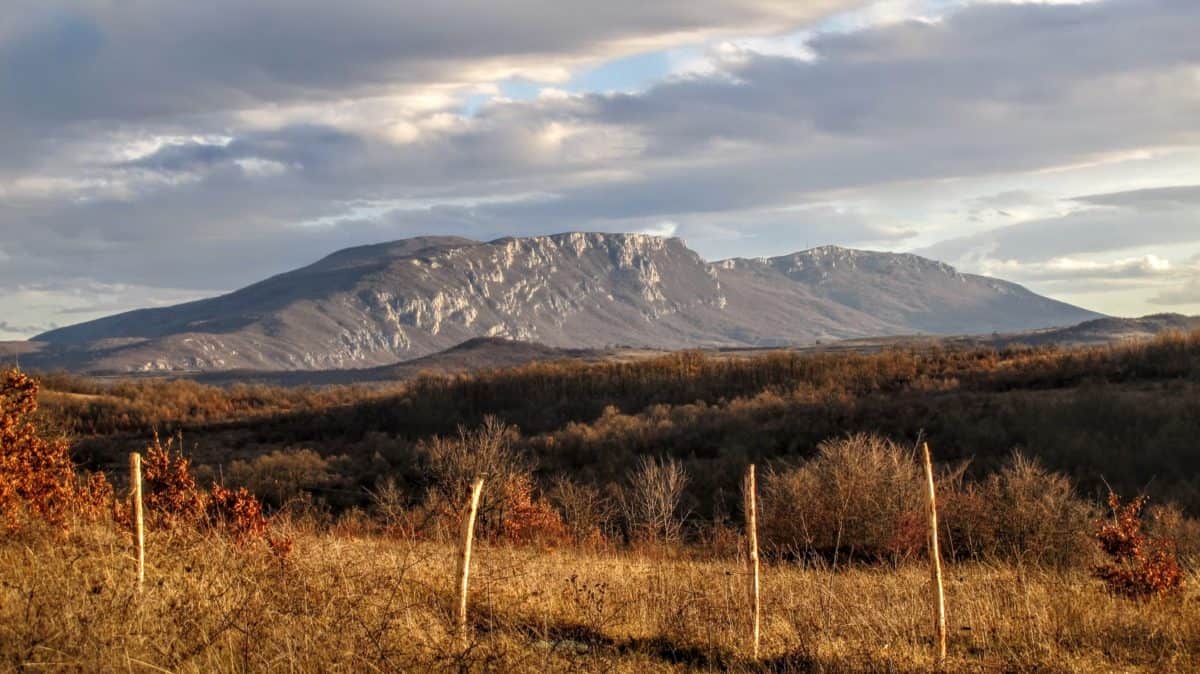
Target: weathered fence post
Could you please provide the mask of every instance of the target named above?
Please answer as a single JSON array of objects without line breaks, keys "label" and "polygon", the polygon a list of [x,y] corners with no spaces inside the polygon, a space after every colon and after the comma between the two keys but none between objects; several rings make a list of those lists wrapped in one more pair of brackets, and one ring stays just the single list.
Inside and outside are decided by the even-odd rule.
[{"label": "weathered fence post", "polygon": [[760,577],[757,523],[756,482],[755,467],[752,463],[746,470],[743,488],[745,521],[748,546],[748,555],[751,571],[749,578],[749,592],[752,603],[752,651],[754,660],[758,660],[760,647]]},{"label": "weathered fence post", "polygon": [[473,485],[470,499],[467,510],[464,515],[462,530],[462,538],[458,569],[459,587],[457,625],[460,638],[465,641],[467,634],[467,615],[470,561],[474,534],[475,522],[484,481],[482,478],[477,478]]},{"label": "weathered fence post", "polygon": [[937,650],[937,661],[940,667],[947,657],[947,635],[943,581],[939,546],[936,495],[931,455],[928,443],[923,443],[924,465],[928,490],[929,520],[929,552],[934,598],[935,635]]},{"label": "weathered fence post", "polygon": [[144,584],[145,574],[145,536],[142,492],[141,457],[139,453],[133,451],[130,455],[130,467],[131,497],[133,504],[133,521],[136,550],[136,572],[138,588],[140,590]]}]

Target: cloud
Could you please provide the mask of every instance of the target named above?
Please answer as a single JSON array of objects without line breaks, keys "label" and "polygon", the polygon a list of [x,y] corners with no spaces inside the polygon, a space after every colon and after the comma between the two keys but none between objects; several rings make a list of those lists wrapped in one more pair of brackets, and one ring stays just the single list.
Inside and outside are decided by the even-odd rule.
[{"label": "cloud", "polygon": [[0,337],[20,338],[53,329],[51,325],[20,325],[0,320]]},{"label": "cloud", "polygon": [[1067,257],[1055,258],[1043,263],[1022,263],[1014,260],[1002,261],[989,261],[982,270],[985,274],[1020,280],[1088,280],[1135,279],[1168,276],[1178,271],[1170,261],[1156,255],[1149,254],[1141,257],[1104,261],[1086,260]]},{"label": "cloud", "polygon": [[536,80],[563,72],[563,66],[703,37],[713,32],[778,30],[856,2],[832,0],[792,3],[769,0],[706,0],[567,4],[530,1],[499,3],[477,0],[436,3],[399,3],[382,0],[348,0],[333,4],[316,0],[263,0],[252,3],[224,0],[197,3],[175,0],[136,5],[93,0],[75,2],[11,0],[0,34],[0,86],[7,93],[0,102],[0,120],[65,124],[118,120],[124,122],[340,99],[348,96],[376,95],[402,86],[421,87],[487,82],[521,73]]},{"label": "cloud", "polygon": [[0,315],[22,317],[18,320],[6,320],[0,323],[0,339],[24,339],[60,326],[100,317],[104,315],[150,306],[163,306],[198,299],[210,294],[172,288],[160,288],[123,284],[105,284],[78,277],[60,278],[52,283],[24,284],[9,286],[0,285]]},{"label": "cloud", "polygon": [[1200,185],[1182,185],[1178,186],[1134,190],[1112,193],[1076,197],[1076,201],[1104,206],[1134,208],[1157,211],[1184,208],[1200,208]]},{"label": "cloud", "polygon": [[1183,306],[1187,305],[1200,306],[1200,275],[1199,275],[1173,288],[1163,291],[1147,300],[1152,304],[1168,306]]},{"label": "cloud", "polygon": [[675,236],[679,228],[677,223],[669,221],[663,221],[656,224],[643,227],[637,231],[640,233],[662,237],[671,237]]},{"label": "cloud", "polygon": [[[46,3],[19,0],[0,20],[0,234],[8,258],[0,268],[0,290],[87,273],[87,282],[221,291],[318,258],[339,247],[426,233],[456,233],[480,239],[574,229],[659,230],[667,223],[708,256],[779,254],[821,243],[901,245],[920,237],[935,206],[894,213],[872,205],[873,191],[1012,176],[1009,189],[966,206],[966,218],[1014,224],[925,248],[924,254],[974,264],[1014,262],[1029,274],[1069,275],[1060,260],[1127,259],[1126,249],[1197,241],[1195,186],[1077,196],[1058,214],[1038,175],[1163,148],[1198,147],[1200,5],[1190,0],[1109,0],[1082,4],[974,3],[934,21],[890,20],[812,35],[790,50],[748,41],[709,53],[708,66],[624,93],[558,92],[525,100],[500,100],[502,83],[518,77],[549,85],[608,58],[704,41],[738,31],[772,34],[799,27],[826,11],[864,3],[747,1],[537,3],[268,0],[264,2]],[[1072,271],[1073,276],[1136,273],[1136,266]],[[491,98],[465,112],[469,98]]]},{"label": "cloud", "polygon": [[1200,310],[1200,253],[1188,260],[1184,267],[1185,273],[1181,281],[1157,293],[1147,301],[1151,304],[1178,307],[1191,305],[1192,309]]},{"label": "cloud", "polygon": [[1021,262],[1043,262],[1065,256],[1113,251],[1145,246],[1200,242],[1200,186],[1188,185],[1084,196],[1073,199],[1079,207],[1065,215],[1031,220],[969,236],[951,239],[924,249],[921,253],[947,260],[971,260],[977,263],[987,260],[1015,260]]}]

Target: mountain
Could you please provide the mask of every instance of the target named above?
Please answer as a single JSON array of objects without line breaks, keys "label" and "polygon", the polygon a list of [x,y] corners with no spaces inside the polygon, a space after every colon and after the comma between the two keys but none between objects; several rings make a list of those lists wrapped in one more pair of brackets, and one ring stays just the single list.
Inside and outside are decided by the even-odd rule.
[{"label": "mountain", "polygon": [[540,344],[493,337],[478,337],[434,354],[383,366],[350,369],[265,371],[241,370],[209,371],[187,375],[201,383],[223,386],[234,384],[263,384],[281,386],[314,386],[387,383],[409,380],[423,374],[443,375],[478,372],[482,370],[511,368],[535,362],[573,361],[592,362],[629,356],[614,350],[556,348]]},{"label": "mountain", "polygon": [[455,237],[424,237],[339,251],[313,264],[221,296],[165,308],[138,310],[48,332],[35,338],[40,350],[29,359],[85,371],[317,370],[382,366],[435,353],[476,337],[500,337],[557,347],[602,348],[618,344],[664,348],[789,345],[848,338],[899,334],[1008,332],[1069,325],[1100,317],[1095,313],[1034,294],[1020,286],[1000,280],[956,272],[951,266],[916,256],[824,247],[780,257],[706,262],[677,238],[579,232],[481,242]]}]

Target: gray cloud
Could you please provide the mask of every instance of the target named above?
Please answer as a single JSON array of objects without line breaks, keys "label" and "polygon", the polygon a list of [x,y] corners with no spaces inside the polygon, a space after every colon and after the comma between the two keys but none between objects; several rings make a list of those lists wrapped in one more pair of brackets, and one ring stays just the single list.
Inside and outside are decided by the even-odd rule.
[{"label": "gray cloud", "polygon": [[1149,299],[1149,303],[1167,306],[1200,305],[1200,276],[1197,276],[1173,288],[1161,292]]},{"label": "gray cloud", "polygon": [[1040,262],[1074,254],[1107,252],[1142,246],[1200,242],[1200,186],[1179,186],[1079,197],[1075,201],[1093,206],[1061,216],[1028,221],[965,237],[945,241],[923,250],[923,254],[950,260],[992,260],[1028,262]]},{"label": "gray cloud", "polygon": [[478,0],[432,3],[424,2],[284,0],[132,3],[9,0],[0,37],[0,122],[40,127],[99,122],[122,123],[242,109],[261,104],[336,100],[349,95],[370,95],[402,85],[471,81],[470,69],[492,66],[542,66],[640,45],[663,43],[671,34],[722,30],[777,29],[828,11],[857,4],[857,0],[822,0],[800,4],[769,0],[564,3],[528,0],[500,3]]},{"label": "gray cloud", "polygon": [[49,324],[33,325],[28,325],[14,324],[6,321],[0,320],[0,334],[8,333],[25,334],[35,334],[46,331],[55,327]]},{"label": "gray cloud", "polygon": [[[717,61],[714,72],[673,78],[638,93],[577,96],[485,105],[473,118],[458,118],[453,100],[411,114],[417,130],[398,141],[370,125],[376,98],[482,77],[473,70],[565,64],[641,44],[677,42],[676,33],[725,27],[777,29],[846,2],[513,3],[255,2],[116,4],[96,0],[55,6],[20,0],[0,23],[0,235],[8,259],[0,267],[0,286],[83,273],[100,282],[220,290],[317,258],[342,246],[423,233],[456,233],[479,238],[575,229],[655,229],[667,222],[706,254],[777,254],[819,243],[905,242],[921,225],[878,224],[869,212],[832,208],[880,185],[1034,171],[1148,147],[1197,147],[1200,5],[1190,0],[1110,0],[1079,5],[987,4],[967,7],[936,23],[909,22],[818,36],[809,42],[814,59],[743,52]],[[1079,211],[946,242],[923,252],[949,259],[999,259],[1035,263],[1067,255],[1198,240],[1196,187],[1078,197]],[[173,136],[171,143],[113,157],[109,147],[148,137]],[[1003,211],[1027,196],[1018,192],[969,209]],[[329,111],[354,104],[353,124]],[[384,204],[367,215],[355,214],[363,203]]]}]

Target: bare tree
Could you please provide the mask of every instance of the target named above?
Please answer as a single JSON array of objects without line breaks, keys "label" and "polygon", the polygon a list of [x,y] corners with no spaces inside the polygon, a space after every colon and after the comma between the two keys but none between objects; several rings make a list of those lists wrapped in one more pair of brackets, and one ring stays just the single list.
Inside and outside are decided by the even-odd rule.
[{"label": "bare tree", "polygon": [[476,479],[486,478],[489,485],[479,507],[479,527],[485,532],[492,532],[505,521],[513,495],[532,486],[533,461],[515,446],[519,436],[516,428],[505,424],[496,417],[488,416],[480,427],[473,429],[459,427],[457,436],[435,438],[422,442],[418,450],[426,462],[430,484],[430,504],[441,504],[448,512],[456,512],[469,497]]},{"label": "bare tree", "polygon": [[607,536],[611,534],[610,528],[615,518],[613,503],[600,489],[593,485],[574,481],[565,476],[559,476],[554,480],[547,495],[557,509],[575,542],[582,542],[593,536]]},{"label": "bare tree", "polygon": [[485,475],[492,485],[503,485],[529,475],[532,469],[531,460],[514,447],[518,432],[494,416],[488,416],[478,428],[470,429],[460,426],[456,436],[432,438],[423,442],[418,449],[427,463],[431,487],[449,502],[458,505],[466,500],[476,479]]},{"label": "bare tree", "polygon": [[621,505],[633,538],[662,542],[678,542],[681,537],[684,516],[680,512],[683,494],[689,479],[681,463],[671,458],[655,459],[643,456],[630,476],[630,482],[621,499]]}]

